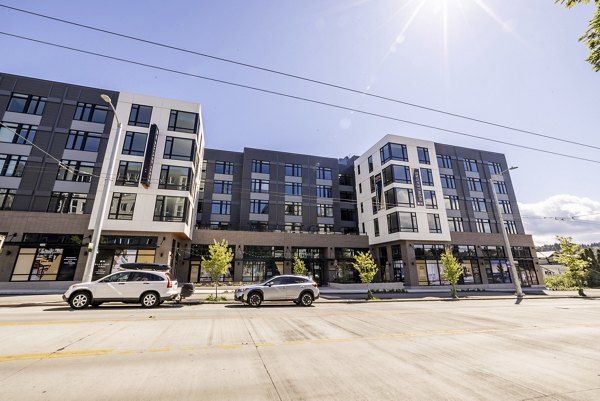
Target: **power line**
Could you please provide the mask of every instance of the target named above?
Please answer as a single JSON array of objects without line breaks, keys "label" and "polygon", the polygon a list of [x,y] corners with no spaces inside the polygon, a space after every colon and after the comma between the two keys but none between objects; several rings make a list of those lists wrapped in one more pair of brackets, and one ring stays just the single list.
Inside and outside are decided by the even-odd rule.
[{"label": "power line", "polygon": [[356,89],[323,81],[264,67],[242,62],[192,50],[145,39],[96,27],[38,13],[18,8],[0,4],[0,7],[27,14],[99,32],[148,44],[155,46],[203,57],[248,68],[262,71],[337,89],[378,99],[396,103],[437,113],[471,121],[527,134],[557,141],[585,147],[600,150],[600,146],[596,146],[542,134],[506,125],[446,111],[401,100],[371,93]]},{"label": "power line", "polygon": [[477,139],[501,144],[569,158],[593,163],[600,164],[600,161],[546,150],[499,140],[435,126],[371,112],[363,110],[303,97],[237,83],[181,71],[108,55],[67,46],[0,31],[0,34],[11,37],[77,52],[140,66],[209,81],[242,88],[283,97],[321,105],[371,116],[417,126],[454,134]]}]

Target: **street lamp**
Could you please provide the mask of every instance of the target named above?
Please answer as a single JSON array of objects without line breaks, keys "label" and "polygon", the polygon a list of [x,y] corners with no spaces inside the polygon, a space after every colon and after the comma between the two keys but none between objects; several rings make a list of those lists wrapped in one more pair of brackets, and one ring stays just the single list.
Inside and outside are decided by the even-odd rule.
[{"label": "street lamp", "polygon": [[[522,298],[524,294],[522,290],[515,263],[510,246],[508,235],[505,225],[502,213],[500,209],[498,198],[494,186],[494,182],[498,182],[498,180],[494,180],[493,175],[490,178],[491,191],[494,199],[494,203],[497,215],[499,219],[504,241],[505,247],[505,251],[508,257],[509,261],[509,266],[511,274],[515,286],[516,294],[517,298]],[[502,177],[505,172],[516,169],[519,167],[513,166],[509,168],[500,172],[500,173],[496,175]]]},{"label": "street lamp", "polygon": [[90,282],[92,278],[93,269],[99,244],[102,229],[108,206],[108,200],[110,196],[110,192],[117,154],[119,144],[122,131],[122,125],[117,116],[116,111],[109,96],[105,94],[101,94],[101,98],[108,103],[114,114],[117,124],[117,131],[113,143],[112,152],[110,155],[109,163],[105,178],[104,187],[96,217],[96,220],[90,244],[88,246],[89,250],[86,265],[84,272],[82,282]]}]

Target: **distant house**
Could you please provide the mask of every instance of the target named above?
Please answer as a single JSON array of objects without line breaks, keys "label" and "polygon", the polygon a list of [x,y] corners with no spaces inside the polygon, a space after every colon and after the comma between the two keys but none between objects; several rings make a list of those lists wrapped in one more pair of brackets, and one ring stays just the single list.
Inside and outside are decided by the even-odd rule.
[{"label": "distant house", "polygon": [[536,252],[540,267],[545,277],[560,274],[566,272],[567,268],[563,265],[557,263],[554,258],[556,253],[555,251],[547,251],[543,252]]}]

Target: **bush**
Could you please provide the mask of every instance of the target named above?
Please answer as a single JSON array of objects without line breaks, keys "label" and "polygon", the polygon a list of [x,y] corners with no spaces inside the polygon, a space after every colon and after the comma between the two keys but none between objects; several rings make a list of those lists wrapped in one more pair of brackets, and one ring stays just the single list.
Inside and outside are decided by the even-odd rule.
[{"label": "bush", "polygon": [[216,302],[227,301],[227,298],[226,298],[222,296],[217,296],[210,294],[206,299],[206,301],[211,302]]},{"label": "bush", "polygon": [[572,290],[577,288],[575,284],[569,277],[566,273],[561,273],[563,274],[554,275],[546,277],[545,280],[546,287],[550,290]]}]

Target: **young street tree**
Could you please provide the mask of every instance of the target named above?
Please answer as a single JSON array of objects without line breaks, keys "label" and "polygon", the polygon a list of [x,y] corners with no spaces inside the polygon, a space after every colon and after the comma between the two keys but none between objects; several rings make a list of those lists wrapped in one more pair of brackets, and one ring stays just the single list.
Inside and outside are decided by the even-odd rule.
[{"label": "young street tree", "polygon": [[458,298],[456,287],[457,282],[463,274],[463,269],[459,262],[454,256],[450,248],[446,248],[444,253],[441,256],[441,262],[444,267],[442,274],[442,278],[447,281],[451,284],[451,296],[454,300]]},{"label": "young street tree", "polygon": [[[578,40],[586,43],[590,51],[587,61],[591,64],[593,69],[598,73],[600,70],[600,0],[593,0],[596,4],[596,10],[594,15],[590,21],[587,31]],[[576,5],[581,3],[584,4],[589,4],[591,0],[555,0],[555,3],[559,3],[564,4],[567,8],[571,8]]]},{"label": "young street tree", "polygon": [[232,250],[230,248],[227,241],[223,239],[221,242],[217,242],[214,238],[214,243],[209,246],[209,254],[208,258],[202,256],[202,267],[211,277],[215,282],[215,299],[217,299],[217,290],[218,286],[217,281],[221,276],[227,273],[234,255]]},{"label": "young street tree", "polygon": [[307,272],[306,267],[304,261],[303,261],[296,256],[294,256],[293,265],[293,270],[294,274],[299,275],[306,275]]},{"label": "young street tree", "polygon": [[353,262],[353,266],[358,272],[362,283],[367,284],[367,300],[374,298],[369,288],[369,285],[378,271],[378,268],[370,252],[358,252],[355,256],[355,261]]},{"label": "young street tree", "polygon": [[581,246],[573,243],[571,237],[566,237],[558,236],[556,237],[560,244],[560,250],[555,257],[556,262],[563,265],[567,268],[567,272],[564,273],[573,283],[577,289],[580,296],[586,296],[583,290],[587,283],[587,270],[589,263],[584,257],[584,252]]}]

